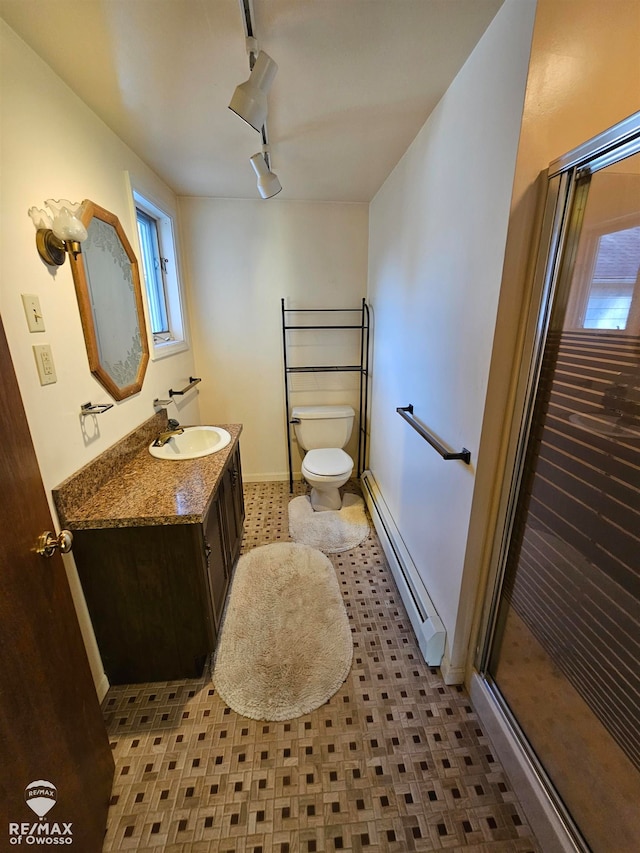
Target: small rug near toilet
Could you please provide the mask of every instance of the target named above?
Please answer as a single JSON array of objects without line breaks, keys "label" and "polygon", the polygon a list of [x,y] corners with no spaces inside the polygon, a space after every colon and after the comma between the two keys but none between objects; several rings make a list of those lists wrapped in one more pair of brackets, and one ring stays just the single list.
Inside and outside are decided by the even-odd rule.
[{"label": "small rug near toilet", "polygon": [[327,702],[347,678],[352,663],[353,645],[348,619],[333,566],[324,554],[305,545],[290,543],[276,543],[255,548],[240,558],[236,568],[212,671],[213,682],[220,697],[236,712],[251,719],[273,721],[288,720],[310,712]]},{"label": "small rug near toilet", "polygon": [[363,498],[349,493],[345,493],[341,510],[315,512],[308,496],[299,496],[289,502],[288,507],[290,536],[294,541],[303,543],[319,549],[326,553],[337,553],[349,550],[357,546],[366,539],[369,533],[369,526],[365,512]]}]

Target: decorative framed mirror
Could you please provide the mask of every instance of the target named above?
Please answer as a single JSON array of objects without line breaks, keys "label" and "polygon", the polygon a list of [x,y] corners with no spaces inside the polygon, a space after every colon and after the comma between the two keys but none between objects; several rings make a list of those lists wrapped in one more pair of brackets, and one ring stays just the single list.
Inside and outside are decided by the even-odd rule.
[{"label": "decorative framed mirror", "polygon": [[79,216],[88,231],[88,238],[82,243],[82,253],[75,258],[69,254],[81,318],[90,369],[92,373],[115,400],[123,400],[141,390],[149,358],[138,263],[118,217],[89,200],[84,200]]}]

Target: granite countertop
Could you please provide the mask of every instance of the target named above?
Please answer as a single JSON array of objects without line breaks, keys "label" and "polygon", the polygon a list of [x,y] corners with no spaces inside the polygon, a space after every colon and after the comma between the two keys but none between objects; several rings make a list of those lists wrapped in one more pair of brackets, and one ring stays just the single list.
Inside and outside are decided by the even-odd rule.
[{"label": "granite countertop", "polygon": [[104,453],[105,458],[110,452],[117,461],[112,470],[102,471],[98,477],[90,464],[52,491],[62,526],[72,530],[137,526],[202,523],[204,519],[227,462],[237,445],[242,428],[241,424],[218,424],[230,433],[232,440],[227,447],[213,454],[195,459],[178,461],[156,459],[148,452],[147,434],[136,442],[145,441],[142,446],[130,448],[128,454],[118,453],[118,444]]}]

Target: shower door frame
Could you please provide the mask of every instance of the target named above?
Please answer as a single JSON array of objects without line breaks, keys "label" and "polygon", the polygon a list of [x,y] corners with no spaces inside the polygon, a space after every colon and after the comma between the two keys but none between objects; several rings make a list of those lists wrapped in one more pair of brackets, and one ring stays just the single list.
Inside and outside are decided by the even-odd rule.
[{"label": "shower door frame", "polygon": [[494,680],[489,671],[499,620],[499,608],[529,439],[543,356],[558,283],[572,272],[591,175],[620,160],[640,152],[640,111],[551,163],[546,173],[547,189],[522,354],[514,405],[515,414],[509,436],[505,471],[502,482],[500,502],[492,545],[487,587],[479,626],[475,668],[485,689],[496,706],[530,770],[545,793],[551,807],[575,849],[587,853],[589,848]]}]

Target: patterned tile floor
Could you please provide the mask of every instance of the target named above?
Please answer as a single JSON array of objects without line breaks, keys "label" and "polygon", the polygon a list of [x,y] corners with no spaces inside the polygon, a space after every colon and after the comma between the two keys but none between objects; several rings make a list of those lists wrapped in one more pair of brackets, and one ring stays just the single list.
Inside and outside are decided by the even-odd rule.
[{"label": "patterned tile floor", "polygon": [[[438,670],[424,664],[378,539],[373,533],[355,550],[332,556],[353,630],[354,658],[350,676],[335,696],[317,711],[288,722],[256,722],[236,715],[217,696],[207,672],[202,679],[111,687],[102,705],[117,765],[104,850],[191,853],[308,853],[315,851],[415,851],[454,850],[519,853],[539,851],[523,813],[462,688],[445,686]],[[287,504],[290,498],[286,483],[245,484],[246,518],[243,551],[288,537]],[[304,493],[304,485],[296,484],[296,494]]]}]

